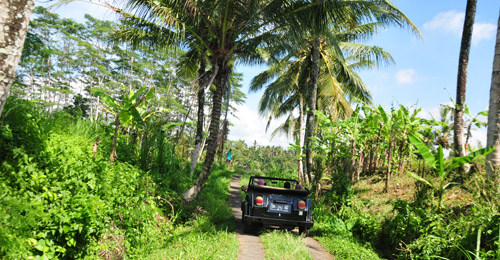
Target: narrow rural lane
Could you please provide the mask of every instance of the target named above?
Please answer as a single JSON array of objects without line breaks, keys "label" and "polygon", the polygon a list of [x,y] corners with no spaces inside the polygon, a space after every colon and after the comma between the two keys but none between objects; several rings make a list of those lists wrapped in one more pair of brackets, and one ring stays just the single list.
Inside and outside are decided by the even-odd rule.
[{"label": "narrow rural lane", "polygon": [[[258,236],[245,234],[243,231],[241,207],[240,184],[240,175],[233,177],[230,184],[230,200],[232,209],[232,213],[235,217],[238,224],[238,231],[237,238],[240,244],[239,256],[238,260],[256,260],[265,259],[265,255],[264,246]],[[335,258],[330,254],[314,239],[310,237],[303,239],[312,258],[316,260],[328,260]],[[298,229],[294,231],[298,233]]]},{"label": "narrow rural lane", "polygon": [[230,184],[230,200],[232,209],[232,213],[235,217],[238,224],[238,231],[237,238],[239,242],[240,246],[238,260],[265,260],[265,255],[264,246],[260,239],[258,235],[248,235],[243,232],[242,218],[241,207],[240,184],[240,175],[233,177]]}]

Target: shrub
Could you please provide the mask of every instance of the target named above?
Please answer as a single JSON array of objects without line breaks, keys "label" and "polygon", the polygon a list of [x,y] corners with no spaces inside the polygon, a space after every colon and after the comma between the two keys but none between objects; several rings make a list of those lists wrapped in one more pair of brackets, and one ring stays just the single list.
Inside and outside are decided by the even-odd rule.
[{"label": "shrub", "polygon": [[[5,109],[9,112],[4,118],[4,125],[1,129],[1,137],[4,160],[0,166],[0,208],[0,258],[11,259],[25,259],[30,257],[59,258],[82,258],[86,256],[108,255],[137,256],[152,248],[160,247],[164,242],[173,225],[163,216],[165,211],[157,196],[170,199],[171,193],[157,193],[157,186],[148,173],[127,162],[117,160],[113,165],[108,162],[108,149],[101,147],[101,152],[93,154],[92,148],[95,137],[105,134],[85,121],[73,118],[63,113],[46,114],[23,101],[11,98]],[[26,113],[38,114],[37,118],[27,116]]]}]

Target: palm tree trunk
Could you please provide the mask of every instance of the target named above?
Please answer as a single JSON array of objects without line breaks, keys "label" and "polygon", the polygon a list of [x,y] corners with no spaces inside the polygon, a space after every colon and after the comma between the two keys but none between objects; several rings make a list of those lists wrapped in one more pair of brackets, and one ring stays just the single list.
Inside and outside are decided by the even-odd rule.
[{"label": "palm tree trunk", "polygon": [[307,175],[309,180],[313,180],[311,175],[313,170],[312,167],[313,160],[312,155],[312,142],[311,138],[314,134],[315,122],[315,114],[317,98],[318,82],[319,75],[320,43],[320,38],[318,37],[313,41],[312,52],[312,59],[311,80],[311,84],[309,89],[308,106],[309,109],[307,113],[305,136],[306,150],[306,163]]},{"label": "palm tree trunk", "polygon": [[9,93],[10,88],[14,80],[15,74],[22,52],[26,35],[28,30],[30,16],[35,2],[30,0],[2,0],[0,3],[0,44],[1,56],[2,56],[0,64],[0,115],[1,115]]},{"label": "palm tree trunk", "polygon": [[298,117],[299,123],[299,132],[298,136],[299,140],[299,147],[300,145],[298,160],[298,173],[299,181],[302,183],[309,183],[309,180],[306,180],[304,173],[304,170],[302,158],[303,151],[302,153],[302,148],[304,144],[303,134],[304,124],[303,126],[304,120],[304,102],[303,97],[304,96],[300,95],[299,100],[299,119]]},{"label": "palm tree trunk", "polygon": [[193,106],[194,100],[193,101],[189,106],[188,110],[183,120],[183,123],[178,133],[177,134],[177,145],[180,145],[182,138],[182,136],[184,133],[185,126],[190,113]]},{"label": "palm tree trunk", "polygon": [[213,106],[211,116],[211,121],[209,129],[209,135],[206,155],[202,170],[196,181],[191,187],[191,188],[182,194],[183,198],[186,203],[190,203],[196,198],[203,188],[207,181],[211,171],[211,168],[215,158],[217,149],[217,142],[219,131],[219,123],[221,114],[222,100],[224,89],[223,89],[226,85],[227,74],[231,72],[228,69],[225,61],[222,61],[220,65],[214,62],[215,66],[219,66],[219,71],[215,79],[216,89],[213,98]]},{"label": "palm tree trunk", "polygon": [[195,145],[192,156],[191,163],[191,169],[190,176],[192,176],[197,163],[200,157],[204,143],[203,132],[204,114],[205,92],[205,88],[211,85],[218,71],[219,70],[212,70],[212,74],[210,75],[210,79],[206,79],[205,71],[206,63],[204,55],[200,58],[200,67],[198,71],[199,83],[199,87],[197,95],[198,101],[197,124],[196,134],[195,141]]},{"label": "palm tree trunk", "polygon": [[486,161],[487,179],[497,182],[498,180],[500,161],[500,108],[499,104],[500,96],[500,13],[497,28],[497,33],[494,57],[492,77],[490,92],[487,137],[487,146],[494,146],[495,150],[486,156]]},{"label": "palm tree trunk", "polygon": [[223,123],[223,127],[222,131],[221,136],[220,150],[219,150],[221,157],[224,155],[224,148],[226,140],[228,133],[228,123],[227,119],[230,106],[231,92],[231,88],[229,75],[227,75],[228,77],[225,82],[226,82],[227,86],[225,89],[227,94],[226,101],[225,113]]},{"label": "palm tree trunk", "polygon": [[467,71],[472,34],[477,2],[477,0],[468,0],[467,3],[466,12],[463,30],[460,52],[459,59],[459,64],[457,82],[456,103],[454,121],[454,151],[456,156],[464,156],[464,145],[463,140],[464,122],[463,118],[465,102]]}]

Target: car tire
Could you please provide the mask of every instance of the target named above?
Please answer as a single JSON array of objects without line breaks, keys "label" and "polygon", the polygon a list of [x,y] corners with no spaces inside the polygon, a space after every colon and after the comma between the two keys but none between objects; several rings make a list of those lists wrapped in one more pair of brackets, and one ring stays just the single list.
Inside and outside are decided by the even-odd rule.
[{"label": "car tire", "polygon": [[303,226],[299,226],[299,235],[305,235],[303,236],[308,237],[309,235],[309,228],[307,228]]},{"label": "car tire", "polygon": [[250,224],[252,223],[244,222],[244,233],[249,234],[253,233],[254,231],[254,225]]}]

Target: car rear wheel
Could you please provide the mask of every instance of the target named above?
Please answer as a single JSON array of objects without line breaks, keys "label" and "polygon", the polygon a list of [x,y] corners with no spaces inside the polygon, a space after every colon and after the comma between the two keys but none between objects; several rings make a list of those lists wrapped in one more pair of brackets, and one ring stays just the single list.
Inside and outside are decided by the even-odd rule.
[{"label": "car rear wheel", "polygon": [[307,228],[303,226],[299,226],[299,235],[305,234],[303,235],[306,237],[310,236],[309,235],[309,228]]},{"label": "car rear wheel", "polygon": [[249,223],[245,221],[244,224],[244,233],[248,234],[252,234],[256,233],[255,226],[254,224],[250,223]]}]

